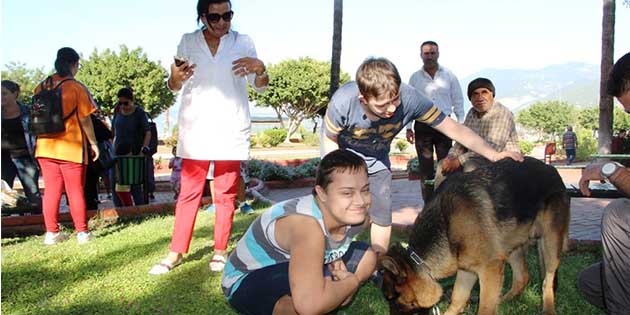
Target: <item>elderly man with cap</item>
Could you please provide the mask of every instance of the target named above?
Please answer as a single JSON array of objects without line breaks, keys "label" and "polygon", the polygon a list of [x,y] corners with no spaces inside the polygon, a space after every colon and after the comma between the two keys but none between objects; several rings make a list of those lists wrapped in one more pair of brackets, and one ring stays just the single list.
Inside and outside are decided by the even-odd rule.
[{"label": "elderly man with cap", "polygon": [[[495,88],[493,84],[489,79],[483,78],[477,78],[468,84],[467,95],[473,106],[469,111],[465,119],[464,125],[471,129],[487,142],[490,146],[498,152],[508,151],[520,153],[518,142],[518,136],[515,127],[513,115],[510,110],[495,100]],[[455,143],[448,155],[439,165],[436,173],[435,186],[437,188],[447,175],[461,169],[465,172],[471,171],[491,161],[467,149],[459,143]]]}]

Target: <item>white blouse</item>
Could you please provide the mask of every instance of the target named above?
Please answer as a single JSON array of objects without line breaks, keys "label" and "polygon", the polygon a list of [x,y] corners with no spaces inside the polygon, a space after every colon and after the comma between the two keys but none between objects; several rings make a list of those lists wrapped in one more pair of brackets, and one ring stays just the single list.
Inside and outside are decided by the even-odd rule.
[{"label": "white blouse", "polygon": [[260,93],[267,87],[259,88],[255,87],[255,72],[244,77],[236,76],[232,70],[232,62],[243,57],[257,58],[254,43],[249,36],[230,31],[221,38],[216,54],[212,55],[200,29],[192,33],[184,34],[177,50],[177,56],[188,58],[190,64],[196,64],[193,76],[184,83],[182,90],[181,104],[178,120],[178,137],[177,156],[188,159],[205,160],[249,160],[249,142],[251,122],[248,101],[247,81]]}]

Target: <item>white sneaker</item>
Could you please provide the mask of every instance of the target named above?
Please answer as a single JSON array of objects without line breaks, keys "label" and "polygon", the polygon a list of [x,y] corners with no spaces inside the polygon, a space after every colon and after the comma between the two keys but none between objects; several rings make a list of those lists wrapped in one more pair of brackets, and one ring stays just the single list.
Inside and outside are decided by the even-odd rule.
[{"label": "white sneaker", "polygon": [[79,232],[77,235],[77,240],[79,245],[85,244],[95,239],[94,235],[89,232]]},{"label": "white sneaker", "polygon": [[54,232],[47,232],[45,233],[44,244],[47,245],[54,245],[61,242],[68,240],[68,235],[62,232],[52,233]]}]

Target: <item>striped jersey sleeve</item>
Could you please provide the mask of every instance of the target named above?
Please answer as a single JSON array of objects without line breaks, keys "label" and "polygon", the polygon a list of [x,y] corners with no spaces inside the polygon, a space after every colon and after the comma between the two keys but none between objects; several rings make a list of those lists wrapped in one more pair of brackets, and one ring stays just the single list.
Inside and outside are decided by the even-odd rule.
[{"label": "striped jersey sleeve", "polygon": [[410,86],[403,84],[401,88],[402,101],[409,107],[409,111],[412,116],[412,119],[419,122],[427,124],[433,127],[440,123],[446,116],[433,102],[417,90]]}]

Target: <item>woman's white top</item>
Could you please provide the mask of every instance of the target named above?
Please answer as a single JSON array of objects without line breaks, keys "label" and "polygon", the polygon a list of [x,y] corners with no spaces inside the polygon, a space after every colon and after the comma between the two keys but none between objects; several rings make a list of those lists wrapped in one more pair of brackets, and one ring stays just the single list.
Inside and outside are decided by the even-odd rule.
[{"label": "woman's white top", "polygon": [[247,81],[260,93],[267,87],[255,88],[255,72],[244,77],[236,76],[232,70],[232,62],[243,57],[257,58],[254,43],[249,36],[230,31],[222,37],[216,54],[213,56],[204,38],[202,30],[198,30],[192,33],[184,34],[177,50],[177,56],[188,58],[189,65],[196,64],[193,76],[185,82],[182,88],[181,106],[179,111],[177,156],[188,159],[203,160],[249,160],[249,142],[251,122],[248,101]]}]

